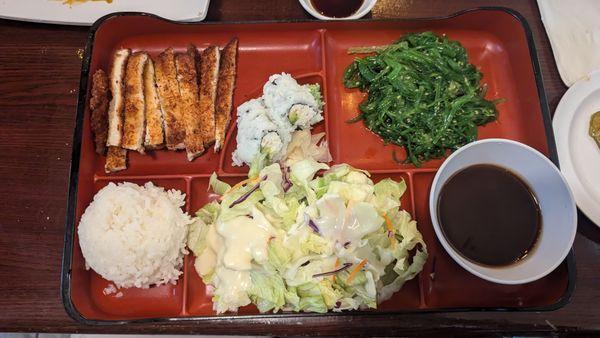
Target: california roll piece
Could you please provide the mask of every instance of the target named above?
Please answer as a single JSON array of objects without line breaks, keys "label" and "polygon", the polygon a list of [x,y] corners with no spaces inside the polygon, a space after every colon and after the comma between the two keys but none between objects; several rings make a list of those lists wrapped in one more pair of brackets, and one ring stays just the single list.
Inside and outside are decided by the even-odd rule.
[{"label": "california roll piece", "polygon": [[288,118],[289,121],[295,129],[308,129],[314,124],[319,122],[323,120],[322,115],[310,106],[303,104],[295,104],[291,106],[289,111]]},{"label": "california roll piece", "polygon": [[260,153],[265,154],[268,158],[273,160],[275,159],[279,160],[282,156],[283,146],[284,142],[281,137],[277,131],[270,131],[264,135],[261,140],[260,149]]},{"label": "california roll piece", "polygon": [[239,166],[245,164],[250,164],[257,155],[262,152],[273,161],[279,160],[283,155],[283,151],[289,142],[289,134],[287,139],[283,139],[281,134],[277,126],[269,117],[266,109],[260,99],[252,99],[239,106],[237,110],[238,122],[238,131],[236,139],[238,146],[232,156],[234,165]]},{"label": "california roll piece", "polygon": [[322,120],[322,103],[320,91],[320,87],[318,84],[306,85],[300,85],[289,73],[273,74],[263,88],[263,98],[265,106],[268,108],[270,118],[281,128],[292,129],[305,129]]}]

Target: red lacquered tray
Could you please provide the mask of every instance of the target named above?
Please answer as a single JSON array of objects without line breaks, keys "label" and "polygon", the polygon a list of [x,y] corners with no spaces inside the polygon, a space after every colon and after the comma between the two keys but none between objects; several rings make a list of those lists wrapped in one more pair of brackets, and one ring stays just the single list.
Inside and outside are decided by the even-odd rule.
[{"label": "red lacquered tray", "polygon": [[129,181],[140,184],[150,181],[162,187],[179,189],[187,194],[186,211],[192,214],[211,198],[207,192],[208,178],[213,171],[231,184],[244,179],[248,167],[231,167],[231,154],[235,147],[236,127],[229,130],[226,145],[220,154],[210,152],[190,163],[183,152],[160,151],[144,156],[130,152],[129,169],[109,176],[103,172],[104,158],[95,154],[90,129],[88,104],[89,76],[98,68],[108,69],[110,57],[115,49],[122,47],[147,51],[154,56],[168,46],[183,51],[190,42],[201,48],[211,44],[223,46],[233,36],[239,37],[239,62],[234,106],[259,95],[264,83],[272,73],[289,72],[302,83],[321,83],[325,98],[325,121],[316,127],[316,131],[325,131],[335,163],[345,162],[371,172],[375,181],[388,177],[407,180],[409,188],[402,201],[403,205],[415,218],[427,244],[430,256],[422,272],[376,310],[327,315],[363,315],[373,313],[467,310],[548,310],[558,308],[566,303],[574,286],[574,266],[572,253],[559,268],[545,278],[529,284],[509,286],[491,283],[475,277],[457,265],[442,248],[436,238],[430,220],[427,200],[431,183],[442,160],[427,161],[421,168],[398,164],[391,158],[394,148],[401,157],[404,153],[400,147],[386,145],[360,123],[346,124],[358,111],[357,105],[364,97],[358,91],[345,89],[342,83],[342,73],[354,57],[345,53],[348,47],[388,44],[408,32],[431,30],[461,42],[467,49],[470,59],[484,74],[483,81],[488,84],[488,98],[503,98],[507,101],[499,105],[499,120],[480,128],[479,138],[499,137],[522,141],[556,160],[549,117],[531,34],[525,21],[518,13],[502,8],[484,8],[462,12],[445,18],[382,21],[213,24],[179,24],[148,15],[116,14],[101,19],[91,30],[82,71],[70,186],[63,267],[62,294],[66,309],[73,318],[89,324],[200,319],[213,320],[228,318],[310,316],[315,314],[260,314],[250,305],[234,315],[216,316],[202,280],[194,270],[192,254],[185,258],[184,273],[177,284],[146,289],[124,289],[109,295],[102,292],[110,284],[94,272],[86,270],[76,234],[79,219],[97,191],[110,182]]}]

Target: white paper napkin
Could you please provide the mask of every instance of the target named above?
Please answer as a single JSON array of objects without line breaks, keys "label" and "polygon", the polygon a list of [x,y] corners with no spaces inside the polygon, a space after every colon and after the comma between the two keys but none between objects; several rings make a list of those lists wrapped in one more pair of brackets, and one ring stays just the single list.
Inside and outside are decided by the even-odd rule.
[{"label": "white paper napkin", "polygon": [[551,44],[555,59],[561,78],[566,85],[570,86],[578,80],[587,76],[590,72],[600,68],[600,0],[538,0],[541,17]]}]

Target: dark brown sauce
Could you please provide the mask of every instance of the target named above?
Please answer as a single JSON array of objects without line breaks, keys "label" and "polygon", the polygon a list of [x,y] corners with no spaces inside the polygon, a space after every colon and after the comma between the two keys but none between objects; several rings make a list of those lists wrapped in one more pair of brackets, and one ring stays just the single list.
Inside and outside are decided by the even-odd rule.
[{"label": "dark brown sauce", "polygon": [[358,11],[363,4],[364,0],[311,0],[311,3],[316,10],[320,13],[325,16],[336,18],[341,18],[348,17],[352,15]]},{"label": "dark brown sauce", "polygon": [[438,201],[438,219],[444,235],[450,244],[464,257],[475,262],[492,266],[505,266],[523,259],[532,249],[537,239],[541,226],[541,214],[537,200],[528,185],[510,171],[494,165],[474,165],[457,172],[442,187]]}]

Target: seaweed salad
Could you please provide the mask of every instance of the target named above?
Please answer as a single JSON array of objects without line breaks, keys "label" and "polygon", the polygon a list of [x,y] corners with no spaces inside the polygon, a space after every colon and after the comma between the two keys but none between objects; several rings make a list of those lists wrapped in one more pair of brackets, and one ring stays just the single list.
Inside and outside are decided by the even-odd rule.
[{"label": "seaweed salad", "polygon": [[377,52],[373,55],[355,59],[346,69],[344,75],[344,85],[348,88],[357,88],[369,96],[359,105],[360,115],[348,122],[355,122],[363,120],[367,128],[377,134],[387,143],[391,143],[405,147],[407,156],[404,162],[413,164],[418,167],[424,162],[434,158],[440,158],[464,145],[477,139],[478,127],[497,119],[498,114],[495,105],[499,100],[491,101],[485,99],[486,86],[480,84],[482,74],[469,62],[465,48],[459,42],[428,32],[407,34],[391,45],[371,48],[357,48],[361,52]]}]

